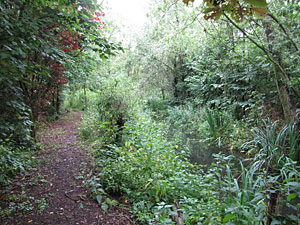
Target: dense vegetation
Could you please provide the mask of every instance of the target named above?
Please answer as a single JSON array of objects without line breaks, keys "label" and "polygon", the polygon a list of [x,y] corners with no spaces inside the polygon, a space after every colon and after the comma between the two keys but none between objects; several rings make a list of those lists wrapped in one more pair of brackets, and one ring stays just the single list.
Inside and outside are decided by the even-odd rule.
[{"label": "dense vegetation", "polygon": [[[25,168],[35,145],[35,131],[42,118],[52,118],[66,109],[85,110],[80,135],[90,149],[95,159],[95,166],[103,169],[90,181],[92,194],[103,208],[107,207],[106,194],[120,194],[132,203],[132,211],[140,224],[300,224],[300,169],[299,99],[300,89],[299,70],[300,2],[295,0],[277,1],[238,1],[234,0],[214,1],[205,0],[194,5],[187,0],[152,1],[144,29],[132,42],[115,56],[116,50],[121,48],[106,38],[113,31],[103,29],[100,8],[88,1],[60,1],[54,4],[50,1],[1,1],[0,10],[1,41],[0,45],[1,81],[0,97],[1,105],[0,139],[1,161],[1,185],[11,182],[10,177]],[[192,163],[193,151],[192,141],[200,143],[197,148],[209,149],[218,147],[220,152],[210,164]]]},{"label": "dense vegetation", "polygon": [[78,79],[84,75],[77,73],[72,73],[71,66],[78,63],[90,52],[98,52],[98,58],[107,58],[117,46],[107,40],[101,31],[104,24],[100,19],[102,15],[97,6],[88,1],[61,1],[57,2],[49,1],[14,1],[6,0],[0,2],[0,24],[1,28],[0,57],[1,72],[0,77],[1,84],[0,93],[0,133],[1,161],[0,166],[2,170],[0,183],[5,183],[9,181],[9,175],[13,174],[18,171],[23,170],[28,160],[27,154],[38,146],[34,144],[36,136],[37,123],[40,118],[47,116],[54,116],[59,113],[61,102],[61,92],[68,82],[73,79]]}]

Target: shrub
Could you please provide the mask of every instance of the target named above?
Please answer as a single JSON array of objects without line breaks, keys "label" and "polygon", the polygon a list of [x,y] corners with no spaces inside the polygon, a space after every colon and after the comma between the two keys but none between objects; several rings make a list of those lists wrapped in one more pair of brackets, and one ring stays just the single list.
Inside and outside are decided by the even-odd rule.
[{"label": "shrub", "polygon": [[24,172],[27,167],[32,163],[33,159],[31,156],[31,154],[29,150],[28,152],[28,148],[22,147],[17,147],[11,144],[5,143],[0,145],[0,185],[8,184],[12,181],[11,179],[16,175],[22,172]]},{"label": "shrub", "polygon": [[128,107],[127,102],[122,95],[113,89],[104,89],[98,93],[90,103],[90,107],[89,111],[85,113],[82,127],[80,131],[80,135],[85,139],[91,142],[97,141],[103,144],[109,144],[116,143],[121,140],[121,132],[123,128],[124,124],[127,119],[128,115]]},{"label": "shrub", "polygon": [[170,107],[167,112],[168,112],[168,115],[165,120],[167,124],[171,124],[176,130],[180,130],[182,132],[187,133],[190,135],[195,135],[199,132],[199,128],[203,122],[204,118],[202,111],[196,108],[189,104],[188,104],[184,106],[178,106]]},{"label": "shrub", "polygon": [[[157,222],[165,224],[173,224],[170,216],[174,213],[174,207],[180,205],[183,217],[192,224],[196,221],[220,220],[220,210],[214,218],[210,218],[209,214],[210,210],[217,211],[221,195],[215,196],[217,190],[220,186],[218,177],[213,174],[209,176],[205,176],[205,172],[189,162],[187,151],[174,140],[169,140],[165,139],[167,132],[164,125],[156,122],[144,116],[136,122],[127,121],[123,133],[123,141],[124,145],[118,147],[114,146],[98,151],[97,159],[102,161],[107,160],[101,172],[99,179],[106,192],[113,193],[122,193],[133,202],[133,211],[140,221],[144,223],[152,223]],[[216,165],[211,170],[217,172]],[[107,151],[115,153],[107,155]]]},{"label": "shrub", "polygon": [[[284,223],[295,223],[299,218],[292,214],[284,215],[282,211],[277,212],[270,210],[274,207],[282,208],[287,207],[295,212],[299,209],[295,201],[300,194],[299,183],[300,174],[295,162],[291,161],[288,156],[281,156],[282,164],[278,164],[277,173],[272,172],[264,160],[268,160],[262,150],[252,158],[247,160],[237,167],[230,163],[234,156],[215,155],[217,161],[207,168],[201,169],[201,165],[193,165],[188,160],[188,151],[175,138],[171,140],[166,139],[167,133],[166,125],[154,121],[145,116],[136,121],[128,121],[123,131],[123,146],[111,145],[98,151],[97,159],[102,162],[103,168],[97,179],[108,193],[123,193],[132,203],[132,211],[142,223],[174,224],[174,217],[180,212],[185,224],[261,224],[272,220],[273,224]],[[275,197],[276,205],[271,205]],[[269,132],[265,130],[264,135]]]},{"label": "shrub", "polygon": [[167,101],[159,98],[148,98],[145,104],[145,109],[147,109],[153,112],[159,117],[159,115],[165,116],[167,110],[169,105]]}]

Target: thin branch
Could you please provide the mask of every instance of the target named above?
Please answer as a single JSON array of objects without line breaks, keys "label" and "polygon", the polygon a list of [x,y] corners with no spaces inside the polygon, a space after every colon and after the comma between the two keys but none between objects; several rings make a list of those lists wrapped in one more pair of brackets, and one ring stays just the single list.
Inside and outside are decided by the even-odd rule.
[{"label": "thin branch", "polygon": [[290,80],[286,72],[282,67],[269,53],[263,46],[258,43],[252,38],[240,27],[229,17],[224,13],[223,14],[228,20],[231,24],[232,24],[239,30],[254,44],[265,53],[267,57],[273,64],[277,66],[284,76],[282,77],[285,79],[287,86],[291,88],[297,97],[300,98],[300,96],[297,90],[290,84]]},{"label": "thin branch", "polygon": [[169,69],[174,73],[176,73],[175,69],[174,69],[170,66],[164,62],[158,59],[157,59],[153,54],[151,58],[155,60],[156,60],[156,61],[161,63]]},{"label": "thin branch", "polygon": [[279,26],[284,33],[291,42],[296,50],[299,51],[299,50],[296,44],[292,39],[286,30],[283,26],[278,20],[275,16],[270,13],[266,14],[273,19]]},{"label": "thin branch", "polygon": [[[269,58],[271,59],[269,53],[263,46],[258,43],[252,38],[240,27],[229,17],[224,13],[223,14],[227,19],[230,23],[243,33],[249,40],[265,53],[268,57]],[[273,62],[274,60],[272,59],[271,61]]]},{"label": "thin branch", "polygon": [[172,6],[177,4],[178,0],[176,0],[176,1],[169,5],[167,9],[162,13],[164,13],[162,17],[161,15],[161,18],[159,22],[160,25],[162,22],[162,20],[165,16]]},{"label": "thin branch", "polygon": [[192,21],[190,23],[183,25],[185,26],[181,29],[181,33],[182,32],[186,29],[196,21],[198,17],[202,12],[198,12],[200,13],[196,14]]},{"label": "thin branch", "polygon": [[[259,40],[259,37],[256,31],[255,30],[255,29],[251,23],[250,24],[251,28],[252,26],[252,31],[254,32],[254,36],[256,36]],[[256,24],[259,28],[260,26],[257,22],[252,19],[251,21],[255,23],[255,26]]]}]

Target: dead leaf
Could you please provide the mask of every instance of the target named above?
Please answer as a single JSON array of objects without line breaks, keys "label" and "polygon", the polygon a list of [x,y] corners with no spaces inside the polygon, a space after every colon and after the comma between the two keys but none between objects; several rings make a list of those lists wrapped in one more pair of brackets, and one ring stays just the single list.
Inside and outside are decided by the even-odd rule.
[{"label": "dead leaf", "polygon": [[255,17],[259,18],[263,18],[267,15],[268,11],[268,9],[266,8],[251,8],[251,10],[253,13]]},{"label": "dead leaf", "polygon": [[183,1],[187,6],[189,3],[190,2],[194,2],[194,0],[183,0]]}]

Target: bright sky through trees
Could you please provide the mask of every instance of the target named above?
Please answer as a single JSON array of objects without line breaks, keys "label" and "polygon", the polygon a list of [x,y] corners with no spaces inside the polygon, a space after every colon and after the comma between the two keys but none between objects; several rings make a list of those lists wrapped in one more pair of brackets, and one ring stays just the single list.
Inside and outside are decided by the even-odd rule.
[{"label": "bright sky through trees", "polygon": [[105,6],[105,11],[106,17],[109,21],[113,21],[118,26],[120,30],[115,34],[118,41],[122,42],[124,46],[132,42],[132,41],[140,31],[147,18],[146,16],[148,7],[150,0],[101,0],[103,1],[98,0],[99,3],[103,2]]},{"label": "bright sky through trees", "polygon": [[107,5],[111,8],[114,13],[118,16],[117,20],[122,20],[122,24],[126,24],[132,27],[135,27],[140,26],[145,22],[146,18],[146,13],[149,0],[125,0],[127,1],[121,0],[106,0]]}]

